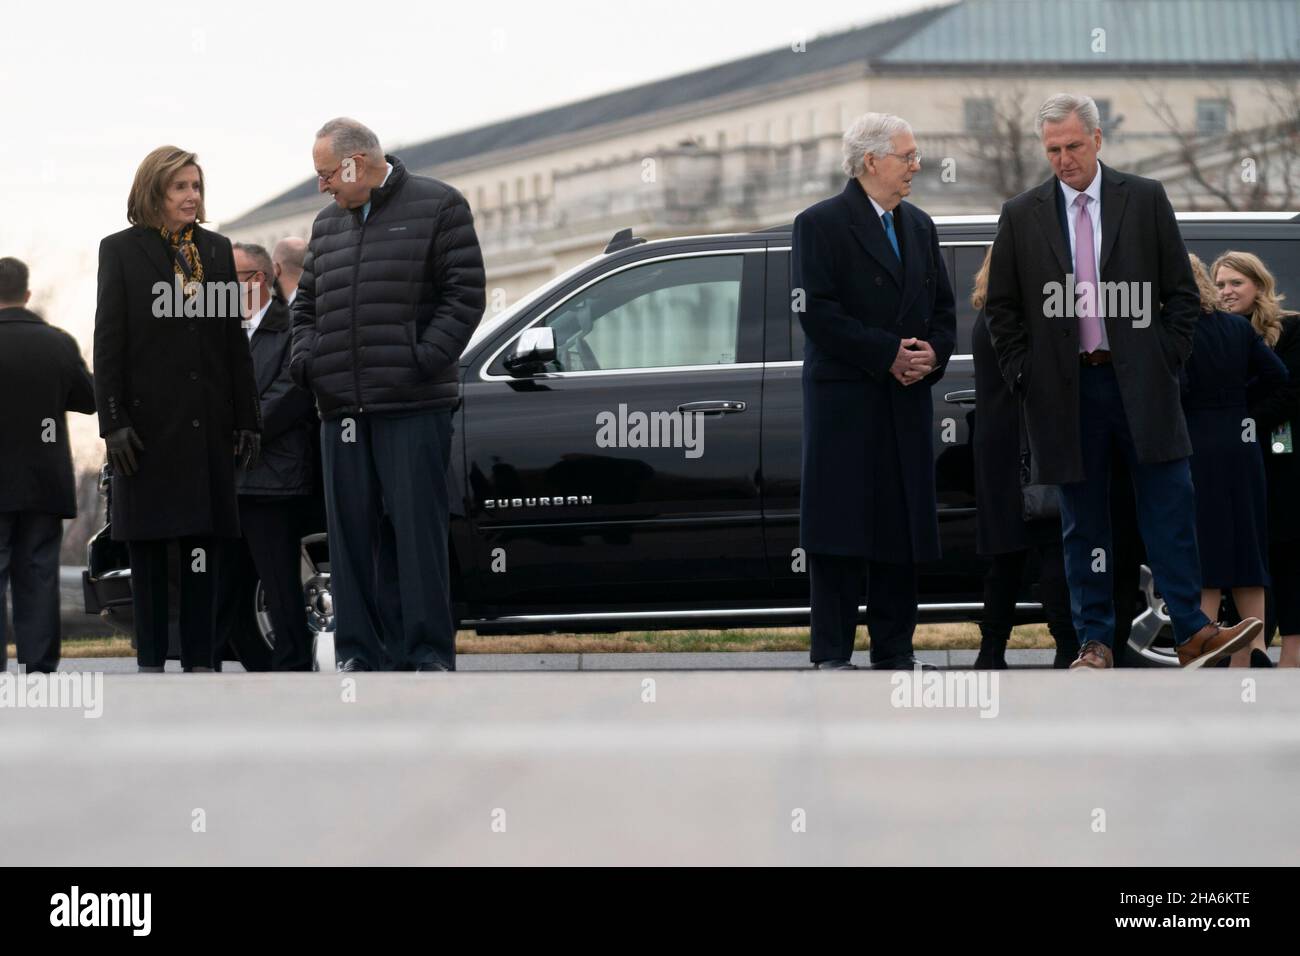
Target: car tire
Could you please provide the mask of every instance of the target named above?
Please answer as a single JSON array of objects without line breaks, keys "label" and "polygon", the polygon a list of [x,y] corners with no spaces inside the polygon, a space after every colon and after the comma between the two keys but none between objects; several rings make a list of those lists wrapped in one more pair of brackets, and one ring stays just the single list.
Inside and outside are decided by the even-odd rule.
[{"label": "car tire", "polygon": [[261,595],[260,581],[254,578],[245,583],[236,597],[237,605],[241,610],[230,640],[231,656],[238,661],[247,672],[270,671],[272,663],[272,645],[259,629],[257,617],[257,603]]}]

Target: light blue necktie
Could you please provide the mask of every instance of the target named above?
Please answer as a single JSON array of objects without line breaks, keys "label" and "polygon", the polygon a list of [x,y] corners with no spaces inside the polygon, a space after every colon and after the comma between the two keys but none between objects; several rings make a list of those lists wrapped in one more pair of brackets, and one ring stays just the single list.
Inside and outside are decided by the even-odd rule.
[{"label": "light blue necktie", "polygon": [[892,212],[888,211],[881,216],[885,232],[890,244],[901,263],[901,254],[894,226]]}]

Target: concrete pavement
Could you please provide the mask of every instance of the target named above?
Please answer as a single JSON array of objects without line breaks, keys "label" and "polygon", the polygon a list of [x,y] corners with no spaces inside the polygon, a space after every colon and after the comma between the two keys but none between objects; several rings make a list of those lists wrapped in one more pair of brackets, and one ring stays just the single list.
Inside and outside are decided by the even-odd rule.
[{"label": "concrete pavement", "polygon": [[[614,653],[504,654],[458,654],[457,668],[465,672],[667,670],[794,670],[810,668],[807,651],[728,651],[672,653],[650,652]],[[111,657],[107,658],[72,658],[61,661],[60,669],[68,671],[99,671],[111,674],[136,673],[135,658]],[[916,655],[923,661],[945,668],[966,668],[974,664],[976,650],[921,650]],[[1011,668],[1051,669],[1054,653],[1051,649],[1012,649],[1005,654]],[[243,672],[237,662],[227,662],[224,668],[231,673]],[[179,661],[169,661],[168,669],[180,673]],[[857,652],[854,661],[865,664],[866,652]],[[1280,649],[1276,647],[1269,650],[1274,663],[1278,660]],[[9,661],[9,671],[16,671],[16,662]]]},{"label": "concrete pavement", "polygon": [[0,709],[0,762],[8,782],[0,822],[0,864],[599,863],[1295,865],[1300,859],[1300,819],[1290,810],[1300,789],[1300,700],[1294,671],[1068,673],[1012,670],[998,675],[994,718],[971,707],[896,706],[924,702],[887,674],[796,671],[686,672],[644,668],[623,672],[309,675],[106,675],[102,718],[86,720],[78,710]]}]

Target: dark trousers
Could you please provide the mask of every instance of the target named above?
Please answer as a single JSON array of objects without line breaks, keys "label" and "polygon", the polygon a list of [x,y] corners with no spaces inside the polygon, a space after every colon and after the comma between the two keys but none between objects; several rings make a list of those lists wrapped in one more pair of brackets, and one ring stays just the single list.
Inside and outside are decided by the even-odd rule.
[{"label": "dark trousers", "polygon": [[1080,368],[1080,434],[1086,479],[1060,486],[1065,567],[1070,588],[1074,623],[1080,645],[1092,639],[1110,647],[1114,643],[1115,611],[1113,574],[1116,557],[1112,546],[1110,488],[1112,447],[1116,445],[1128,464],[1134,488],[1138,526],[1157,587],[1169,608],[1176,643],[1183,643],[1209,622],[1200,609],[1200,566],[1195,529],[1195,499],[1188,459],[1141,464],[1129,430],[1114,369],[1110,364]]},{"label": "dark trousers", "polygon": [[242,539],[230,539],[221,563],[220,598],[217,614],[217,632],[223,645],[249,612],[243,601],[255,592],[256,582],[260,580],[274,637],[271,666],[275,671],[310,671],[312,667],[312,637],[307,625],[301,571],[301,543],[305,514],[310,502],[308,496],[260,496],[242,495],[238,498]]},{"label": "dark trousers", "polygon": [[852,654],[860,599],[864,592],[863,577],[867,577],[867,622],[870,639],[870,658],[873,663],[909,656],[913,651],[912,640],[917,620],[917,589],[915,565],[870,561],[864,558],[808,553],[811,599],[811,661],[848,660]]},{"label": "dark trousers", "polygon": [[[57,669],[61,650],[59,583],[59,557],[62,540],[62,520],[59,516],[29,512],[0,513],[0,599],[11,586],[13,597],[13,627],[18,662],[29,672],[48,672]],[[8,640],[7,625],[0,600],[0,671],[4,668]]]},{"label": "dark trousers", "polygon": [[[211,667],[215,666],[215,594],[220,562],[220,540],[206,535],[176,539],[179,555],[179,623],[181,664],[187,670],[196,666]],[[168,540],[128,541],[132,581],[132,592],[139,666],[165,666],[168,651],[169,599]],[[202,564],[195,555],[196,549],[202,552]]]},{"label": "dark trousers", "polygon": [[[451,605],[448,543],[449,497],[447,470],[452,429],[449,410],[393,414],[367,414],[321,422],[322,455],[331,562],[331,586],[335,612],[335,649],[339,662],[354,659],[374,669],[410,669],[422,663],[436,662],[455,669],[455,624]],[[343,441],[345,422],[353,422],[352,441]]]},{"label": "dark trousers", "polygon": [[[999,641],[1007,640],[1015,622],[1015,608],[1027,562],[1032,552],[1028,549],[993,556],[984,583],[984,613],[981,623],[983,632]],[[1058,541],[1035,546],[1039,559],[1038,594],[1049,629],[1059,650],[1074,655],[1078,648],[1071,613],[1070,593],[1065,574],[1062,544]]]}]

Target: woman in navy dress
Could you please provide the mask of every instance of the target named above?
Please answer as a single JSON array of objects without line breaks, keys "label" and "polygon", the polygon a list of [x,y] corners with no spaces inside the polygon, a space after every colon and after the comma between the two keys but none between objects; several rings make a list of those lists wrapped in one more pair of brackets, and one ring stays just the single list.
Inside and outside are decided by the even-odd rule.
[{"label": "woman in navy dress", "polygon": [[[1267,497],[1261,441],[1248,411],[1247,388],[1266,393],[1288,382],[1288,371],[1247,320],[1218,309],[1218,294],[1203,263],[1195,255],[1189,256],[1201,296],[1201,314],[1196,326],[1193,348],[1182,374],[1182,401],[1193,449],[1191,468],[1196,494],[1198,548],[1201,556],[1202,610],[1217,621],[1224,591],[1230,591],[1240,616],[1265,618],[1265,589],[1269,587]],[[1262,632],[1250,648],[1233,655],[1233,667],[1255,663],[1269,667]]]},{"label": "woman in navy dress", "polygon": [[1274,275],[1256,255],[1242,251],[1227,251],[1218,257],[1211,269],[1222,309],[1245,318],[1288,369],[1291,378],[1287,385],[1267,395],[1252,395],[1251,416],[1256,422],[1264,454],[1270,536],[1271,618],[1265,618],[1267,637],[1277,628],[1281,635],[1280,667],[1300,667],[1300,494],[1300,451],[1295,446],[1300,433],[1300,316],[1281,307],[1284,296],[1278,291]]}]

